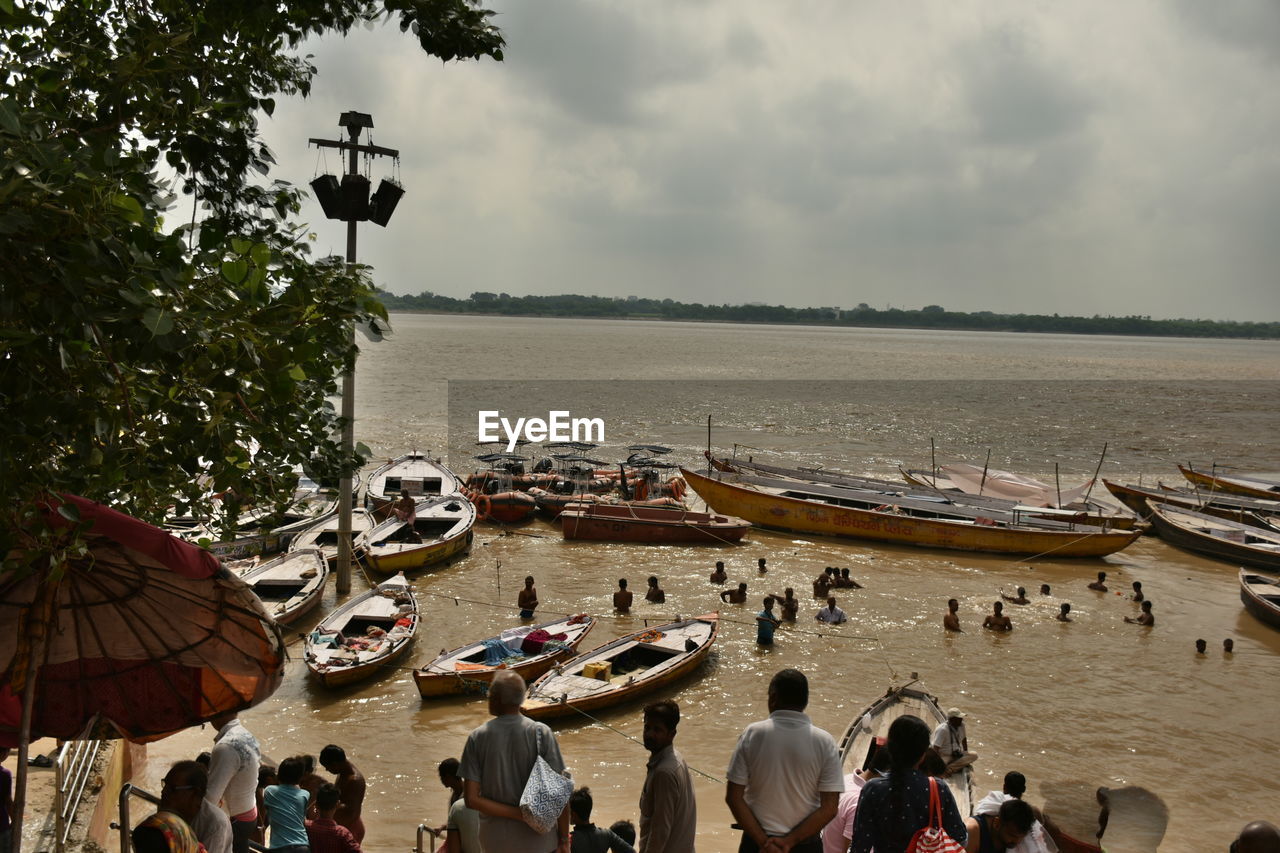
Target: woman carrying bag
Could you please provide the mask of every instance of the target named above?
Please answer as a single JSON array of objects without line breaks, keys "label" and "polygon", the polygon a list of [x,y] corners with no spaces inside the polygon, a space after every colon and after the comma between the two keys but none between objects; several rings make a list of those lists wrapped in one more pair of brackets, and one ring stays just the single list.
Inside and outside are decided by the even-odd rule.
[{"label": "woman carrying bag", "polygon": [[891,767],[888,776],[868,781],[860,798],[855,820],[850,853],[911,853],[929,851],[962,851],[967,838],[965,824],[948,787],[916,769],[929,747],[931,732],[927,724],[917,716],[903,715],[890,724],[886,746],[890,754]]}]

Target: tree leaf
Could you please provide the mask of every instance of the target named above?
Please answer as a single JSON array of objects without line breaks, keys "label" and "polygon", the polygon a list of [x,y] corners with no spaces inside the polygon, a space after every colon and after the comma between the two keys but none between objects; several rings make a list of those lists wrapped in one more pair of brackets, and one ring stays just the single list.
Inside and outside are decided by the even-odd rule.
[{"label": "tree leaf", "polygon": [[142,205],[137,199],[129,195],[122,193],[117,193],[112,198],[112,204],[123,211],[126,218],[130,221],[136,223],[141,223],[144,217]]},{"label": "tree leaf", "polygon": [[173,329],[174,325],[172,313],[161,308],[151,307],[144,312],[142,320],[143,326],[154,337],[168,334]]}]

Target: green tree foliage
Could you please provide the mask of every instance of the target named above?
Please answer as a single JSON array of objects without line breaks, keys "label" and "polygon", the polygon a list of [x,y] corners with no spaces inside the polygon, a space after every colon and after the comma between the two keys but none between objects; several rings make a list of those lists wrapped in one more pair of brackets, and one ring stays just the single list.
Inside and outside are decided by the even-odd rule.
[{"label": "green tree foliage", "polygon": [[519,316],[558,316],[685,320],[869,327],[1121,335],[1280,339],[1280,322],[1241,322],[1181,319],[1156,321],[1147,316],[1105,316],[1081,317],[946,311],[942,306],[930,305],[920,309],[873,309],[864,302],[845,310],[834,308],[795,308],[757,304],[716,306],[645,298],[629,299],[579,295],[523,296],[477,292],[467,299],[458,299],[427,292],[405,297],[381,291],[382,302],[391,311],[461,312]]},{"label": "green tree foliage", "polygon": [[288,487],[291,466],[308,460],[323,474],[358,466],[333,440],[339,419],[325,397],[337,391],[336,374],[355,357],[351,323],[385,315],[364,270],[309,256],[306,228],[291,219],[301,211],[302,193],[287,183],[268,180],[272,157],[258,134],[257,115],[270,114],[279,95],[306,94],[316,69],[294,51],[305,38],[395,16],[428,53],[444,60],[502,56],[503,39],[474,0],[66,0],[62,2],[0,1],[0,409],[0,480],[3,490],[0,554],[8,553],[19,535],[48,536],[34,520],[43,497],[60,491],[81,494],[155,521],[173,504],[186,510],[210,490],[232,490],[244,503],[273,499]]}]

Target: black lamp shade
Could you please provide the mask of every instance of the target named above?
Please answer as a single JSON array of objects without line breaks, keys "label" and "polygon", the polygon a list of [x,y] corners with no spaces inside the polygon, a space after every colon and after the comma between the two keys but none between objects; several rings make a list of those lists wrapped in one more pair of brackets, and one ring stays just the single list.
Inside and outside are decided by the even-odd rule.
[{"label": "black lamp shade", "polygon": [[341,193],[345,216],[343,218],[347,221],[366,221],[369,217],[369,207],[370,181],[364,176],[357,174],[348,174],[343,177],[341,184]]},{"label": "black lamp shade", "polygon": [[312,190],[321,205],[326,218],[340,220],[344,219],[344,211],[341,192],[337,178],[331,174],[324,174],[314,179],[310,184]]},{"label": "black lamp shade", "polygon": [[373,195],[370,203],[369,220],[385,228],[400,199],[404,194],[404,189],[395,182],[383,179]]}]

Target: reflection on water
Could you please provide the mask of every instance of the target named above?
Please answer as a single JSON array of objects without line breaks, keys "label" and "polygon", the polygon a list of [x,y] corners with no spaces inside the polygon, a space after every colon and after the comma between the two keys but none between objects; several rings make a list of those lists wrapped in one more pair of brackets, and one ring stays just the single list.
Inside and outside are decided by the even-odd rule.
[{"label": "reflection on water", "polygon": [[[638,603],[630,617],[605,618],[588,640],[599,645],[650,622],[720,609],[726,621],[712,657],[692,678],[653,697],[675,698],[683,710],[677,746],[696,769],[701,851],[736,850],[722,779],[740,729],[765,715],[765,687],[773,671],[793,665],[811,676],[813,720],[836,735],[892,682],[917,673],[944,704],[966,709],[979,797],[1015,768],[1029,779],[1028,800],[1045,804],[1078,838],[1093,837],[1098,786],[1123,799],[1134,788],[1154,793],[1168,810],[1161,851],[1222,850],[1247,820],[1274,815],[1280,784],[1275,774],[1252,769],[1254,756],[1274,756],[1271,717],[1280,700],[1280,633],[1257,623],[1240,608],[1234,567],[1180,552],[1151,537],[1102,561],[1033,561],[882,546],[757,531],[738,549],[563,543],[554,525],[538,520],[508,533],[480,525],[470,557],[414,580],[424,612],[414,663],[514,624],[515,595],[525,574],[537,577],[542,613],[587,611],[607,616],[617,579],[662,578],[667,604]],[[455,464],[475,450],[459,427],[474,411],[449,411],[493,392],[496,383],[443,380],[502,380],[501,401],[522,400],[541,414],[582,393],[609,418],[611,460],[631,441],[668,443],[685,464],[698,464],[712,414],[718,451],[742,444],[852,471],[890,477],[898,464],[927,468],[931,436],[943,461],[983,462],[1052,480],[1057,462],[1064,484],[1091,477],[1103,444],[1109,444],[1104,477],[1174,481],[1174,461],[1229,462],[1252,472],[1274,472],[1280,464],[1274,421],[1279,406],[1280,343],[1229,342],[413,316],[396,316],[397,337],[366,349],[359,366],[357,437],[384,455],[416,448],[448,452]],[[448,798],[434,771],[441,758],[459,755],[467,733],[486,719],[484,702],[464,696],[423,702],[405,669],[345,691],[327,691],[308,682],[296,642],[285,683],[274,698],[243,716],[273,758],[341,743],[369,779],[366,849],[379,853],[410,847],[418,822],[442,823]],[[575,782],[592,786],[598,825],[637,815],[646,754],[640,744],[640,705],[629,705],[556,728]],[[851,623],[818,633],[810,581],[827,566],[848,567],[865,589],[835,592]],[[774,648],[757,648],[752,618],[762,596],[792,585],[804,603],[798,623],[779,628]],[[1114,798],[1110,836],[1125,849],[1152,849],[1154,808],[1121,809]],[[1158,621],[1151,631],[1123,623],[1137,608],[1123,597],[1085,589],[1101,567],[1115,591],[1141,579]],[[1022,585],[1032,603],[1005,607],[1016,629],[997,637],[977,627],[1001,592]],[[152,747],[154,785],[166,759],[207,749],[212,731],[183,734]],[[707,577],[716,559],[726,560],[730,584],[749,583],[748,605],[721,605]],[[959,598],[964,634],[947,637],[940,624],[949,597]],[[564,397],[548,398],[547,380],[610,380],[562,383]],[[1053,620],[1062,601],[1072,603],[1072,624]],[[1197,658],[1193,641],[1208,639],[1209,654]],[[1224,637],[1236,638],[1235,655],[1220,652]],[[765,580],[754,568],[759,556],[769,558]]]}]

